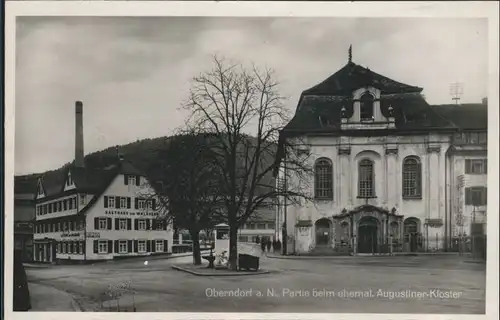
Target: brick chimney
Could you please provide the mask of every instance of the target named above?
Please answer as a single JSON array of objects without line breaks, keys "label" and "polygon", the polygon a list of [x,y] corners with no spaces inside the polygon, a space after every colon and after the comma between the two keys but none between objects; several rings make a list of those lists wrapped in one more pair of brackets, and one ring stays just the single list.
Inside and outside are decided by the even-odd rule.
[{"label": "brick chimney", "polygon": [[75,167],[85,167],[84,160],[84,152],[83,129],[83,103],[80,101],[76,101],[75,106]]}]

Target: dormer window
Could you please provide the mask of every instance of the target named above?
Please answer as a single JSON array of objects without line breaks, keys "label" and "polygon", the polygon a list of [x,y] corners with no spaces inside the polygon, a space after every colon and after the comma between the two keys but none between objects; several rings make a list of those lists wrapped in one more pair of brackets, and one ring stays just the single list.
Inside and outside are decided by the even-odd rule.
[{"label": "dormer window", "polygon": [[360,121],[373,121],[374,119],[374,99],[372,95],[368,93],[366,93],[361,96],[360,103]]}]

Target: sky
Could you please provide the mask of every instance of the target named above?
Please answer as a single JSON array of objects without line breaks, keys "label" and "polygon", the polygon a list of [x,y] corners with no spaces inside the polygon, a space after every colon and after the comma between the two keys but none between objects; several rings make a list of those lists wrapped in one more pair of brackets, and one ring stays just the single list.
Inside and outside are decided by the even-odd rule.
[{"label": "sky", "polygon": [[287,97],[286,106],[291,110],[295,110],[300,93],[322,81],[345,65],[348,60],[348,48],[352,44],[352,58],[354,62],[397,81],[424,88],[423,93],[430,104],[452,103],[449,86],[457,81],[463,85],[462,102],[479,102],[487,95],[488,55],[487,19],[398,18],[284,18],[154,17],[18,17],[16,25],[15,174],[37,173],[55,169],[74,159],[74,105],[76,100],[83,100],[85,154],[142,139],[169,135],[183,124],[187,114],[179,108],[188,96],[191,78],[211,69],[211,60],[214,54],[233,60],[275,69],[280,93]]}]

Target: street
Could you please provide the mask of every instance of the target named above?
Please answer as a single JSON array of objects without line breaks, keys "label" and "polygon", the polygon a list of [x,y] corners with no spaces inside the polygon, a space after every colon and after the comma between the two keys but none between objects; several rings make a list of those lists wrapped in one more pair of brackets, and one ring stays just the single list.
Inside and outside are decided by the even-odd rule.
[{"label": "street", "polygon": [[[61,290],[70,294],[84,311],[132,311],[143,312],[271,312],[394,313],[449,313],[476,314],[485,312],[485,264],[465,263],[463,257],[451,256],[385,257],[339,257],[332,259],[278,259],[263,256],[261,260],[261,268],[272,271],[266,275],[211,277],[196,276],[171,269],[172,264],[191,263],[192,257],[150,260],[147,264],[141,260],[111,262],[85,266],[57,266],[27,270],[29,281]],[[123,292],[119,299],[110,298],[110,293]],[[35,305],[39,296],[31,295]]]}]

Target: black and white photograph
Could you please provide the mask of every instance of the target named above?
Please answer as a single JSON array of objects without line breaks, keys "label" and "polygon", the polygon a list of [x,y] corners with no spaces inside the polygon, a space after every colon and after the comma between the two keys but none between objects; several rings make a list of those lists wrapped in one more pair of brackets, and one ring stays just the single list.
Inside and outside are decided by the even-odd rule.
[{"label": "black and white photograph", "polygon": [[11,90],[7,90],[6,107],[14,120],[9,126],[12,144],[10,199],[6,208],[7,237],[5,250],[10,256],[5,276],[12,280],[12,300],[6,300],[15,312],[92,312],[189,313],[348,314],[465,315],[487,315],[487,289],[496,276],[498,252],[487,249],[498,234],[498,154],[497,146],[498,88],[492,91],[492,77],[498,82],[498,64],[492,66],[492,44],[491,16],[476,2],[480,14],[423,16],[337,16],[330,6],[331,16],[289,16],[284,6],[280,14],[219,11],[203,14],[163,9],[143,16],[129,5],[119,14],[86,13],[54,11],[49,14],[16,14],[6,27],[12,41]]}]

